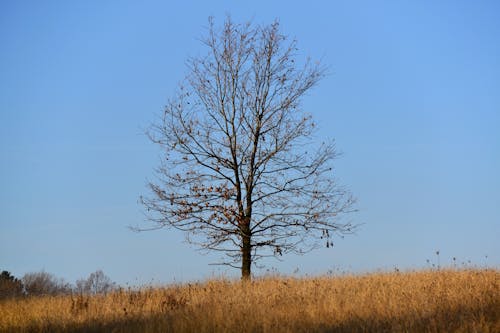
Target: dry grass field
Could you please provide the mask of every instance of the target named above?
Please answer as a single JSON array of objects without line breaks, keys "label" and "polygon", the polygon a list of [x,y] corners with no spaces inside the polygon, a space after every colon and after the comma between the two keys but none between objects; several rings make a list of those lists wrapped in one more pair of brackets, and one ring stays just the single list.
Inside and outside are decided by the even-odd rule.
[{"label": "dry grass field", "polygon": [[136,291],[119,291],[103,296],[84,296],[80,295],[15,299],[2,301],[0,305],[0,331],[5,332],[493,332],[500,332],[500,272],[496,270],[471,270],[460,270],[420,271],[403,273],[377,273],[358,276],[299,278],[280,277],[256,279],[249,283],[221,280],[159,288],[146,288]]}]

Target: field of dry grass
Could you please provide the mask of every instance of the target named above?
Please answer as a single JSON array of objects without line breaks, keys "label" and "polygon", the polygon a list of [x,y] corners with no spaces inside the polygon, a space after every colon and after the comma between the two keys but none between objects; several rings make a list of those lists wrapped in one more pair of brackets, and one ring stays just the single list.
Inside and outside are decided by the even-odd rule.
[{"label": "field of dry grass", "polygon": [[0,331],[5,332],[500,332],[500,272],[496,270],[442,270],[399,273],[378,273],[356,276],[306,278],[301,279],[282,277],[257,279],[249,283],[219,280],[159,288],[146,288],[136,291],[120,291],[104,296],[67,296],[45,297],[5,300],[0,303]]}]

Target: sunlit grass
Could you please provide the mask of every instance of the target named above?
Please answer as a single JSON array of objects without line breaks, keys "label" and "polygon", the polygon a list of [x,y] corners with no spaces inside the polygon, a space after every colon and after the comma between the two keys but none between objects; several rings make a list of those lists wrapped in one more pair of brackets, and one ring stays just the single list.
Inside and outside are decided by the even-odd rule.
[{"label": "sunlit grass", "polygon": [[27,298],[0,302],[0,332],[58,332],[101,332],[322,332],[500,332],[500,271],[485,270],[451,270],[381,273],[356,276],[301,278],[281,277],[257,279],[249,283],[243,283],[239,281],[217,280],[194,284],[186,284],[161,288],[144,288],[138,291],[119,291],[103,296],[68,296]]}]

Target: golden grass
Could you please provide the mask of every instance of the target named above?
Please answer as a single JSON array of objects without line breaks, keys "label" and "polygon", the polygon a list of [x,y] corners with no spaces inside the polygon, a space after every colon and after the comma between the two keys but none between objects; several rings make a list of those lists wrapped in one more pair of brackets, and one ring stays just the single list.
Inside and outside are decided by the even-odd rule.
[{"label": "golden grass", "polygon": [[355,276],[304,278],[281,277],[257,279],[248,284],[235,281],[219,280],[159,288],[146,288],[139,291],[120,291],[104,296],[68,296],[27,298],[0,302],[0,331],[5,332],[500,332],[500,272],[496,270],[442,270],[401,273],[380,273]]}]

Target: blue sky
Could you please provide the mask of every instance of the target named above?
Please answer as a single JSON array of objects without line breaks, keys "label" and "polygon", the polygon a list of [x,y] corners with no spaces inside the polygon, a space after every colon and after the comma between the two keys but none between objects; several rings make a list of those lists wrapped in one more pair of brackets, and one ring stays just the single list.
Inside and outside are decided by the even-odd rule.
[{"label": "blue sky", "polygon": [[195,280],[223,274],[237,277],[238,272],[208,265],[218,257],[201,254],[183,242],[183,234],[168,230],[140,233],[130,232],[128,225],[146,225],[138,197],[146,192],[146,180],[152,177],[160,152],[142,133],[154,121],[186,73],[185,58],[205,52],[199,40],[206,30],[208,16],[214,16],[219,25],[229,13],[236,22],[270,23],[277,17],[284,33],[297,38],[301,56],[320,59],[330,67],[330,75],[305,98],[303,106],[319,123],[318,137],[334,137],[343,155],[336,163],[337,177],[356,194],[359,212],[350,217],[355,222],[364,224],[355,235],[336,240],[334,249],[321,249],[304,256],[285,256],[284,261],[266,260],[266,268],[254,271],[259,275],[271,268],[288,275],[297,268],[304,274],[320,274],[331,270],[368,271],[427,267],[426,259],[437,263],[435,251],[439,250],[441,264],[468,262],[499,267],[500,259],[500,5],[493,1],[280,1],[0,1],[0,267],[18,276],[43,269],[72,282],[100,268],[116,282],[133,284]]}]

